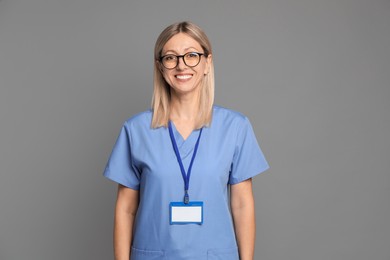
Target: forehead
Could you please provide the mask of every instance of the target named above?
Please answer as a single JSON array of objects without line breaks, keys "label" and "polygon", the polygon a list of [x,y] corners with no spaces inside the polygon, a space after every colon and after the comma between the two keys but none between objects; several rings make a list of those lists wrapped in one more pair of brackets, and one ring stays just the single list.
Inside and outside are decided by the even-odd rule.
[{"label": "forehead", "polygon": [[175,35],[167,41],[163,48],[162,52],[164,53],[169,52],[174,52],[179,54],[188,51],[202,51],[202,48],[200,44],[194,39],[188,35],[184,33],[180,33]]}]

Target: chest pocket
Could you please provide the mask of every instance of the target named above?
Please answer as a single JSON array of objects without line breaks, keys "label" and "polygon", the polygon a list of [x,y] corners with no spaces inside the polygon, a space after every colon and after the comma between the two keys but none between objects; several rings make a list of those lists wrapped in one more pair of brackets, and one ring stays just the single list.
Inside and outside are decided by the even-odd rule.
[{"label": "chest pocket", "polygon": [[132,247],[131,250],[131,256],[130,260],[163,260],[165,259],[163,251],[153,250],[143,250]]},{"label": "chest pocket", "polygon": [[214,249],[208,250],[207,257],[208,260],[239,260],[238,252],[237,248],[230,248],[226,249]]}]

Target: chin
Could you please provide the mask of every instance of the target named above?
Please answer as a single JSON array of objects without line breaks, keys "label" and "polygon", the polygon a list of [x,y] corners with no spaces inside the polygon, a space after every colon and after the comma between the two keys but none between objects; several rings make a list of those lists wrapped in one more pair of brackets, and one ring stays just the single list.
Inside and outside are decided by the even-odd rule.
[{"label": "chin", "polygon": [[185,86],[175,85],[177,86],[171,88],[177,93],[180,94],[194,93],[198,91],[197,90],[198,88],[194,86]]}]

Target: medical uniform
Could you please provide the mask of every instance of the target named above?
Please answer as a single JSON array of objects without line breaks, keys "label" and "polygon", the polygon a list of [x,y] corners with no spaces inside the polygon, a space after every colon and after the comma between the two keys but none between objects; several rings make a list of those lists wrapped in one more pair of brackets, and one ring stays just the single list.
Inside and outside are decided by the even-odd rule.
[{"label": "medical uniform", "polygon": [[[125,186],[140,192],[140,201],[134,225],[134,231],[131,256],[131,260],[235,260],[239,259],[233,224],[229,206],[228,187],[248,179],[264,171],[269,167],[259,146],[250,123],[246,117],[239,113],[225,108],[214,106],[212,121],[209,127],[203,128],[196,156],[193,163],[189,189],[190,201],[203,201],[203,224],[170,224],[170,215],[169,206],[171,202],[183,201],[184,189],[184,184],[178,161],[175,154],[168,129],[164,127],[151,129],[152,112],[148,111],[135,115],[124,123],[105,170],[104,176]],[[194,130],[185,141],[172,123],[172,129],[185,170],[189,166],[200,130]]]}]

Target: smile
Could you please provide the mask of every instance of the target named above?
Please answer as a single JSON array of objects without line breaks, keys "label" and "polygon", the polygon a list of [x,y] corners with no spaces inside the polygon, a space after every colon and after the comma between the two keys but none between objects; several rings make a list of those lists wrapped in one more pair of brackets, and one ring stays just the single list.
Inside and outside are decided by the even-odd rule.
[{"label": "smile", "polygon": [[182,80],[187,79],[188,79],[192,77],[192,75],[188,74],[184,75],[176,75],[175,77],[179,79],[184,79]]}]

